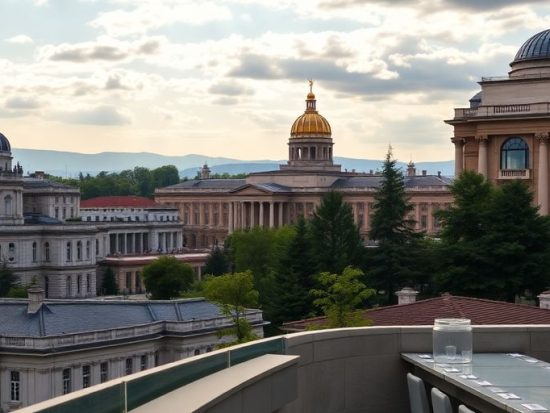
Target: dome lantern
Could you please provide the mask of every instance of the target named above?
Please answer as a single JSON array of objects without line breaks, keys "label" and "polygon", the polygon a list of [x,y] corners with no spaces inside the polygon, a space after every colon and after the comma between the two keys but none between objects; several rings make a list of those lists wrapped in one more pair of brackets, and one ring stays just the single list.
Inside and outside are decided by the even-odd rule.
[{"label": "dome lantern", "polygon": [[312,90],[313,84],[313,80],[309,80],[309,86],[310,90],[306,99],[306,109],[304,113],[295,120],[291,128],[291,138],[317,137],[322,138],[331,138],[331,128],[329,123],[323,116],[319,114],[316,108],[316,97]]}]

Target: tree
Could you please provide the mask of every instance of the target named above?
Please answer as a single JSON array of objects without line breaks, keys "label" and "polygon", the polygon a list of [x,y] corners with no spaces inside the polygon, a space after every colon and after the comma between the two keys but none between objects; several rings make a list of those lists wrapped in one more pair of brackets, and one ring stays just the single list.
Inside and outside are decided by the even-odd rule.
[{"label": "tree", "polygon": [[211,252],[208,257],[205,263],[204,273],[210,275],[217,276],[228,272],[229,268],[229,261],[223,250],[216,246]]},{"label": "tree", "polygon": [[0,297],[7,297],[11,289],[17,287],[17,283],[18,279],[14,272],[9,268],[5,262],[3,262],[0,271]]},{"label": "tree", "polygon": [[359,264],[363,248],[358,229],[354,222],[351,206],[343,201],[342,193],[334,192],[329,192],[323,198],[320,205],[315,211],[311,219],[310,224],[312,247],[312,253],[315,258],[317,272],[327,271],[333,273],[340,273],[346,266]]},{"label": "tree", "polygon": [[523,295],[527,289],[532,296],[539,293],[550,283],[550,218],[539,216],[537,207],[533,206],[533,196],[526,185],[519,181],[512,181],[495,188],[480,175],[472,172],[465,172],[452,185],[451,190],[455,196],[455,206],[439,213],[445,226],[442,233],[443,239],[440,256],[442,267],[438,277],[439,289],[455,293],[495,299],[501,299],[513,302],[518,295]]},{"label": "tree", "polygon": [[311,245],[308,234],[308,228],[304,218],[300,217],[295,227],[295,235],[289,245],[285,255],[281,259],[275,274],[273,301],[273,312],[269,320],[278,325],[288,321],[298,320],[314,313],[310,291],[314,287],[313,278],[314,267],[311,255]]},{"label": "tree", "polygon": [[152,174],[154,179],[154,187],[156,188],[163,187],[179,183],[179,173],[175,165],[166,165],[152,170]]},{"label": "tree", "polygon": [[323,288],[312,290],[313,296],[317,297],[314,301],[315,305],[319,306],[327,317],[327,322],[323,327],[330,328],[335,328],[368,325],[368,321],[363,319],[361,312],[357,310],[363,303],[366,299],[374,294],[374,290],[366,288],[366,285],[359,280],[364,275],[361,270],[349,266],[344,269],[342,274],[333,274],[326,272],[321,273],[318,279]]},{"label": "tree", "polygon": [[107,295],[114,295],[118,294],[118,287],[114,270],[113,271],[112,267],[107,266],[104,271],[101,289],[102,289],[102,294]]},{"label": "tree", "polygon": [[206,298],[217,303],[220,307],[223,314],[233,319],[234,326],[228,329],[223,330],[221,335],[235,335],[237,339],[235,343],[240,343],[249,341],[255,338],[253,334],[252,329],[245,316],[246,308],[251,308],[257,306],[259,293],[254,287],[254,281],[252,273],[249,271],[222,275],[217,277],[210,277],[205,280],[203,287],[204,294]]},{"label": "tree", "polygon": [[193,281],[194,273],[192,268],[189,264],[180,262],[174,256],[163,256],[149,264],[143,268],[143,276],[146,289],[151,295],[151,299],[170,299],[179,296],[180,292],[187,290],[191,285]]},{"label": "tree", "polygon": [[369,268],[368,273],[371,284],[385,293],[385,302],[389,304],[395,300],[394,293],[399,285],[405,283],[415,284],[422,279],[422,270],[417,266],[420,246],[419,241],[421,236],[414,231],[415,220],[408,218],[413,209],[406,194],[403,174],[396,168],[396,160],[392,158],[392,153],[390,147],[383,165],[381,184],[375,195],[374,209],[369,237],[377,242],[377,247],[369,250],[367,264]]}]

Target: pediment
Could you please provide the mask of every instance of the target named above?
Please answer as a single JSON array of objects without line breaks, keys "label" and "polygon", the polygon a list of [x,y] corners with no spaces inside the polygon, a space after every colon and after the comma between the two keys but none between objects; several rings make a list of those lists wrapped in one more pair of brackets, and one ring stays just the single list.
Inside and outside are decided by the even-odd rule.
[{"label": "pediment", "polygon": [[247,185],[242,186],[231,191],[232,194],[239,195],[248,196],[248,195],[252,196],[257,195],[259,196],[269,194],[273,194],[273,191],[270,191],[264,188],[260,188],[256,186],[251,184],[247,184]]}]

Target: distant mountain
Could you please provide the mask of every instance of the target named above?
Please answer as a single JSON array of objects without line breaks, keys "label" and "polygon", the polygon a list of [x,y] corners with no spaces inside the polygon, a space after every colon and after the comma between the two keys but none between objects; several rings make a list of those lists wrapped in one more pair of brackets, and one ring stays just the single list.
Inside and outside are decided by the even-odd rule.
[{"label": "distant mountain", "polygon": [[[136,153],[114,152],[103,152],[95,154],[87,154],[72,152],[13,148],[12,151],[15,161],[21,164],[26,172],[32,172],[40,170],[50,174],[65,177],[76,177],[79,173],[95,175],[101,171],[118,172],[140,166],[152,169],[165,165],[175,165],[180,172],[181,177],[194,177],[202,165],[206,162],[214,173],[227,173],[232,174],[258,172],[278,169],[278,165],[286,163],[286,160],[269,160],[247,161],[229,158],[192,154],[180,156],[167,156],[146,152]],[[382,160],[373,160],[337,157],[334,163],[341,164],[343,169],[350,171],[364,172],[375,171],[381,168]],[[420,162],[416,164],[417,171],[419,175],[423,169],[429,174],[435,174],[439,171],[446,176],[452,176],[454,172],[454,161],[438,161],[434,162]],[[406,168],[406,163],[398,163],[399,167]]]}]

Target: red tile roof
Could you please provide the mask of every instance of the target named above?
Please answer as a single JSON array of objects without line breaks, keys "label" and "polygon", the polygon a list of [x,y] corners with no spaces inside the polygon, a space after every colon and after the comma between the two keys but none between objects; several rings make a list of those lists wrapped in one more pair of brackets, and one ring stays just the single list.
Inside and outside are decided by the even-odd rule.
[{"label": "red tile roof", "polygon": [[[374,326],[417,325],[433,325],[434,318],[469,318],[474,325],[489,324],[550,324],[550,310],[528,305],[510,303],[506,302],[444,294],[440,297],[422,300],[409,304],[380,307],[364,311],[363,318],[371,320]],[[301,331],[306,329],[308,325],[322,324],[326,317],[317,317],[283,324],[282,329],[288,331]]]},{"label": "red tile roof", "polygon": [[80,206],[82,208],[95,208],[118,207],[139,207],[143,208],[160,206],[152,200],[148,198],[136,196],[103,196],[81,201]]}]

